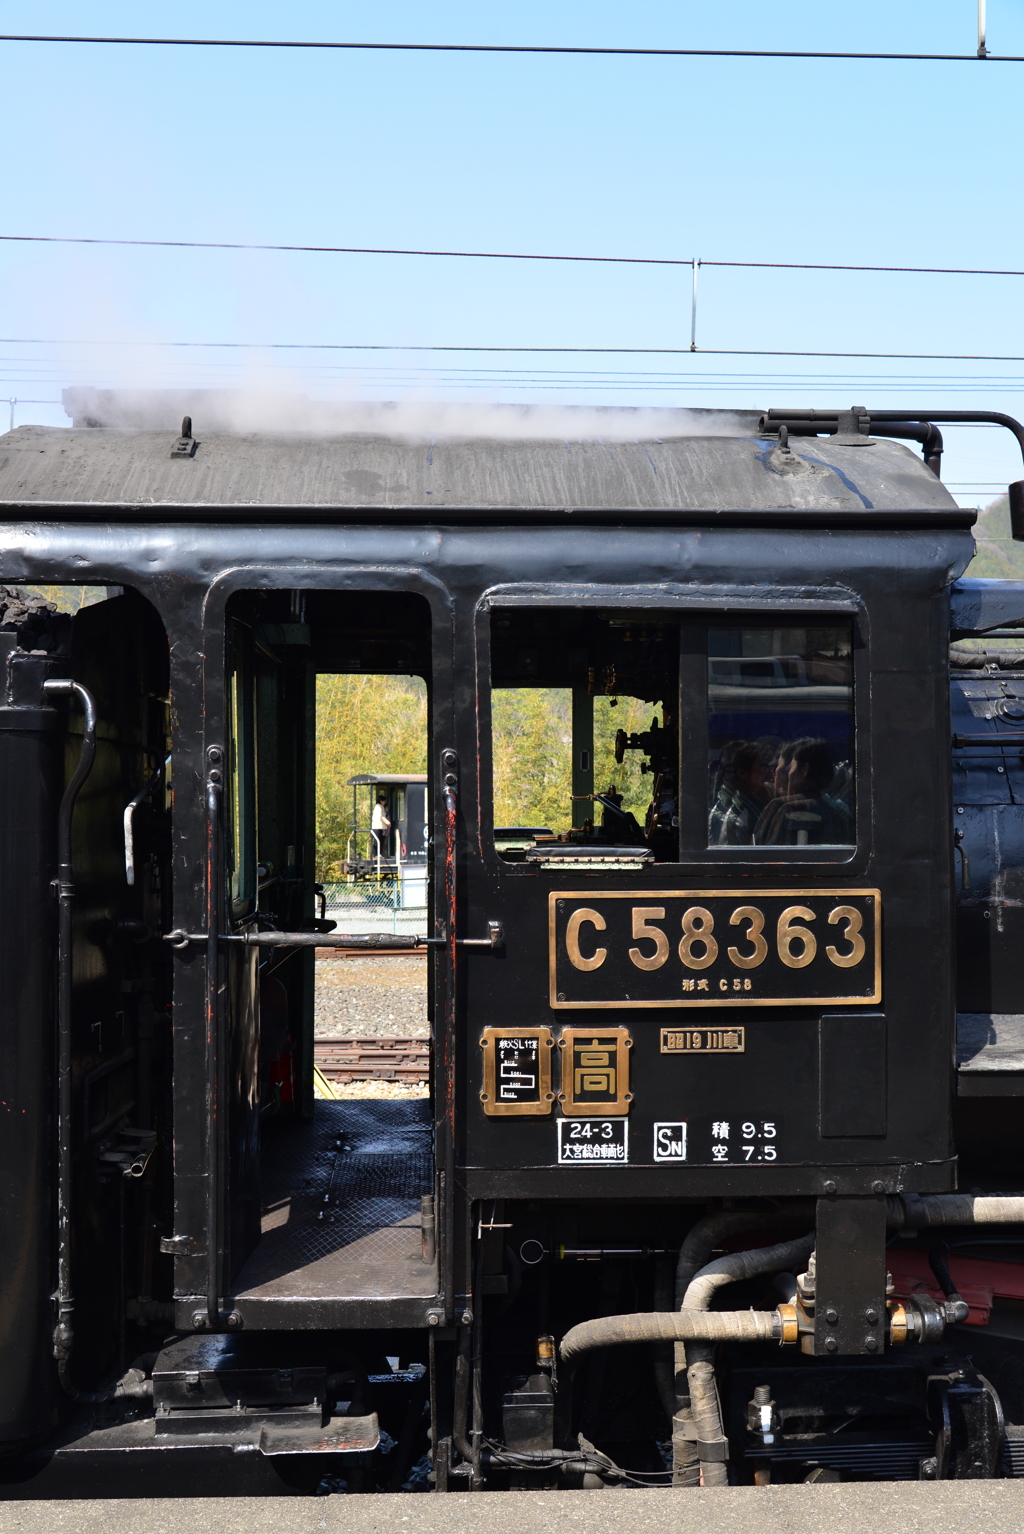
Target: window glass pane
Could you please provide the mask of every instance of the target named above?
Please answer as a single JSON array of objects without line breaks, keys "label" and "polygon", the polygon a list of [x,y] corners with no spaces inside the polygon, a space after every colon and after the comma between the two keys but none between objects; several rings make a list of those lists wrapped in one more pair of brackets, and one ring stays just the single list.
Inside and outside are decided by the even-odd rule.
[{"label": "window glass pane", "polygon": [[496,688],[492,696],[494,799],[494,824],[507,829],[532,828],[553,831],[572,821],[568,786],[571,775],[571,689],[556,687]]},{"label": "window glass pane", "polygon": [[660,613],[518,608],[495,612],[492,622],[492,714],[493,816],[497,849],[507,861],[543,861],[544,849],[556,843],[559,860],[619,856],[632,863],[676,860],[678,853],[677,783],[679,622]]},{"label": "window glass pane", "polygon": [[230,731],[230,772],[228,786],[230,809],[230,838],[228,849],[232,909],[235,916],[244,915],[256,898],[256,771],[254,725],[254,688],[251,631],[240,623],[231,622],[229,628],[228,702]]},{"label": "window glass pane", "polygon": [[604,695],[593,698],[594,738],[594,787],[599,792],[621,798],[621,810],[632,815],[642,826],[645,822],[652,797],[651,763],[639,749],[620,750],[621,761],[616,761],[616,745],[623,733],[630,739],[650,730],[653,722],[660,731],[663,724],[663,710],[660,703],[653,703],[633,697],[621,696],[616,699]]},{"label": "window glass pane", "polygon": [[853,840],[854,790],[852,624],[711,629],[708,639],[709,805],[709,845],[850,846]]}]

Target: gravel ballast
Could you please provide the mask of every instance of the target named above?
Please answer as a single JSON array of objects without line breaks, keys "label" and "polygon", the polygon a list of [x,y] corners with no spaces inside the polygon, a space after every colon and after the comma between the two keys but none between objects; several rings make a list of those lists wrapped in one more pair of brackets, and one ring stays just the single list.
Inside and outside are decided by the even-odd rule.
[{"label": "gravel ballast", "polygon": [[399,957],[361,956],[341,956],[327,949],[316,954],[315,1033],[317,1037],[378,1037],[425,1038],[429,1036],[427,1009],[427,955],[403,954]]}]

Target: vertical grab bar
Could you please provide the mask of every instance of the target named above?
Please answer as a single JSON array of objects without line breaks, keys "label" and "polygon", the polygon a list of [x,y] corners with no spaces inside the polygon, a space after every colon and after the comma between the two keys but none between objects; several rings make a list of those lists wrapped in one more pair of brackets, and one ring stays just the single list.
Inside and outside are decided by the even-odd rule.
[{"label": "vertical grab bar", "polygon": [[44,696],[76,696],[83,710],[82,746],[77,766],[65,789],[58,812],[58,864],[56,885],[59,903],[57,997],[58,1153],[58,1281],[57,1290],[58,1312],[53,1342],[61,1385],[72,1398],[84,1401],[98,1401],[106,1398],[103,1393],[80,1392],[70,1383],[69,1368],[74,1339],[73,1324],[74,1301],[71,1266],[72,1219],[71,1212],[73,1171],[71,1125],[72,1097],[72,1051],[71,1018],[72,1003],[73,881],[72,835],[73,814],[79,793],[91,771],[95,755],[97,712],[94,698],[85,687],[70,679],[50,679],[43,683]]},{"label": "vertical grab bar", "polygon": [[457,866],[456,853],[459,776],[457,753],[447,748],[441,754],[444,823],[445,1001],[440,1073],[444,1130],[439,1207],[439,1275],[442,1283],[445,1313],[451,1315],[454,1298],[452,1290],[454,1168],[455,1154],[455,1068],[457,997]]},{"label": "vertical grab bar", "polygon": [[210,746],[207,752],[208,768],[206,782],[207,832],[206,1070],[207,1162],[206,1236],[207,1240],[206,1305],[208,1326],[212,1331],[220,1327],[219,1116],[218,983],[219,967],[220,867],[220,812],[223,781],[223,750],[218,746]]}]

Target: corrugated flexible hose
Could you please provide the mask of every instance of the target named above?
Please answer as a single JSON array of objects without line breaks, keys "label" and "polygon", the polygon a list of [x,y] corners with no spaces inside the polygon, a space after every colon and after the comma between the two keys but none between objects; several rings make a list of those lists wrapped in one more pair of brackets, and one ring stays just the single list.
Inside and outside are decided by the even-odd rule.
[{"label": "corrugated flexible hose", "polygon": [[563,1364],[574,1363],[584,1352],[603,1347],[635,1343],[682,1340],[767,1342],[779,1336],[778,1312],[757,1312],[751,1311],[701,1313],[688,1311],[639,1313],[599,1318],[578,1324],[563,1336],[559,1352]]},{"label": "corrugated flexible hose", "polygon": [[[731,1236],[763,1229],[769,1221],[778,1219],[776,1212],[763,1208],[759,1210],[719,1211],[705,1216],[693,1225],[680,1245],[675,1276],[674,1310],[683,1308],[687,1288],[694,1277],[711,1259],[714,1249]],[[672,1425],[673,1485],[696,1487],[700,1486],[700,1468],[688,1380],[686,1343],[677,1340],[673,1349],[674,1409],[669,1414]]]},{"label": "corrugated flexible hose", "polygon": [[1024,1222],[1024,1196],[1017,1194],[957,1194],[892,1196],[887,1199],[887,1223],[890,1228],[900,1230],[942,1225],[1011,1224]]},{"label": "corrugated flexible hose", "polygon": [[[706,1487],[728,1485],[728,1440],[724,1432],[713,1363],[714,1346],[695,1338],[686,1345],[687,1371],[693,1428],[700,1472],[700,1484]],[[692,1280],[685,1291],[683,1314],[704,1313],[711,1317],[725,1313],[707,1311],[718,1289],[728,1284],[794,1267],[805,1268],[814,1248],[814,1232],[800,1239],[730,1254],[704,1267]]]},{"label": "corrugated flexible hose", "polygon": [[813,1235],[795,1241],[729,1255],[703,1268],[688,1285],[685,1306],[681,1311],[644,1313],[600,1318],[577,1325],[563,1337],[559,1353],[565,1366],[573,1364],[584,1352],[601,1347],[670,1340],[687,1343],[687,1360],[693,1426],[703,1485],[727,1484],[726,1445],[711,1358],[714,1345],[720,1342],[752,1342],[782,1340],[782,1323],[778,1311],[710,1311],[706,1309],[718,1288],[728,1283],[806,1263],[813,1248]]}]

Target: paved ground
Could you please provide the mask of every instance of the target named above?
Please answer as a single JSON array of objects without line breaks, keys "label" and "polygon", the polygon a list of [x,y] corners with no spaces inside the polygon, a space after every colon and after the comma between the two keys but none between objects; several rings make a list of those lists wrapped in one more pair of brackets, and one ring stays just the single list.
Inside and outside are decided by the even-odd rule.
[{"label": "paved ground", "polygon": [[623,1491],[425,1496],[370,1496],[317,1498],[140,1500],[0,1503],[0,1534],[321,1534],[554,1534],[741,1534],[838,1534],[844,1529],[861,1534],[1019,1534],[1024,1526],[1024,1481],[1004,1482],[904,1483],[727,1489],[710,1491]]},{"label": "paved ground", "polygon": [[318,1037],[377,1037],[391,1035],[406,1038],[428,1037],[427,1008],[427,962],[424,954],[399,957],[339,957],[321,949],[316,956],[315,1032]]}]

